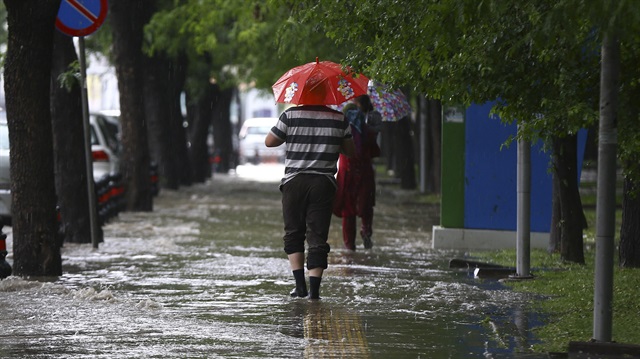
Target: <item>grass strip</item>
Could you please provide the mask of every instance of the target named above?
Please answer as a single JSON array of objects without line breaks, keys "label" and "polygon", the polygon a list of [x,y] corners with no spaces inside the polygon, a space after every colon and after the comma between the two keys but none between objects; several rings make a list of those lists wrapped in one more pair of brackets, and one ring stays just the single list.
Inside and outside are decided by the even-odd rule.
[{"label": "grass strip", "polygon": [[[593,334],[594,265],[595,251],[589,248],[585,253],[586,264],[582,265],[563,262],[558,254],[549,254],[543,250],[531,250],[531,269],[536,279],[525,281],[509,281],[504,283],[516,291],[532,293],[540,295],[540,299],[531,304],[547,318],[544,326],[533,329],[534,333],[543,342],[532,347],[535,352],[567,352],[569,341],[589,341]],[[640,344],[640,269],[619,268],[616,262],[614,270],[613,336],[612,340],[619,343],[632,344]],[[515,266],[516,260],[516,250],[504,250],[473,253],[474,258],[502,265]]]}]

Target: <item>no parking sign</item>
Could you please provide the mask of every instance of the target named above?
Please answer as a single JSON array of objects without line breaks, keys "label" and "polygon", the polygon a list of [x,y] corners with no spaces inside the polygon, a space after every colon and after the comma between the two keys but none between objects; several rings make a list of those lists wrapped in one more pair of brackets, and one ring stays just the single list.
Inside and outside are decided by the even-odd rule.
[{"label": "no parking sign", "polygon": [[80,37],[92,34],[103,24],[106,18],[108,6],[107,0],[62,0],[56,20],[56,26],[59,30],[67,35]]}]

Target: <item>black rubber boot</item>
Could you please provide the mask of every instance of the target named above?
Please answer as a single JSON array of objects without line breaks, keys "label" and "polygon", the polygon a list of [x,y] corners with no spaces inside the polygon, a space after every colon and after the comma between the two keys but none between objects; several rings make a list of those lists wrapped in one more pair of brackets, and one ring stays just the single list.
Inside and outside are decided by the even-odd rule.
[{"label": "black rubber boot", "polygon": [[321,277],[314,277],[310,276],[309,279],[309,286],[310,284],[309,293],[309,299],[320,299],[319,292],[320,289]]},{"label": "black rubber boot", "polygon": [[290,296],[293,297],[306,297],[308,294],[307,287],[304,275],[304,269],[300,269],[298,270],[294,270],[293,273],[295,279],[296,285],[296,287],[290,292]]}]

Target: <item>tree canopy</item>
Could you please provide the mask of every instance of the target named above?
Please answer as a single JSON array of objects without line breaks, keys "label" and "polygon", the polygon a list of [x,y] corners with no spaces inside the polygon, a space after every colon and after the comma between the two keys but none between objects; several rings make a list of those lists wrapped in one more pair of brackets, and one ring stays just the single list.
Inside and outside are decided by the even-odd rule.
[{"label": "tree canopy", "polygon": [[[322,27],[327,35],[339,44],[351,44],[347,58],[372,77],[385,83],[409,85],[418,91],[443,100],[467,105],[473,102],[497,101],[496,112],[506,121],[522,121],[532,130],[526,133],[537,136],[534,131],[546,131],[557,134],[572,133],[597,119],[597,101],[599,93],[599,48],[604,32],[615,28],[627,44],[637,43],[640,5],[632,1],[617,2],[572,0],[558,1],[540,0],[517,2],[459,0],[398,2],[391,0],[370,1],[356,0],[347,3],[324,1],[303,1],[296,8],[295,13],[302,23]],[[626,47],[628,55],[634,53],[637,46]],[[635,75],[627,79],[633,85]]]},{"label": "tree canopy", "polygon": [[278,1],[254,1],[244,0],[231,2],[220,0],[185,0],[173,2],[173,6],[166,7],[155,15],[146,29],[149,41],[148,51],[165,51],[171,54],[184,50],[195,56],[207,55],[210,59],[207,70],[209,75],[223,86],[234,85],[240,82],[251,83],[260,88],[268,89],[279,76],[290,68],[314,60],[316,56],[330,60],[339,61],[347,52],[339,48],[318,29],[292,20],[291,16],[292,6]]}]

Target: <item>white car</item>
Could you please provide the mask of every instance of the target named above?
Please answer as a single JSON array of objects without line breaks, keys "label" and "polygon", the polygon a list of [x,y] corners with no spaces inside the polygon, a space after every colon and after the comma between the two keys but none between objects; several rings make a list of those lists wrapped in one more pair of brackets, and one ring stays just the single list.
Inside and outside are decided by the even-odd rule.
[{"label": "white car", "polygon": [[121,146],[119,138],[119,128],[118,113],[102,112],[100,113],[92,113],[89,117],[90,126],[91,146],[93,161],[93,174],[96,181],[106,175],[111,175],[119,173]]},{"label": "white car", "polygon": [[[93,160],[93,170],[94,180],[98,180],[106,174],[115,174],[119,172],[120,156],[120,142],[118,138],[119,130],[119,126],[117,115],[109,112],[90,114],[90,123],[91,145]],[[0,109],[0,223],[7,225],[11,225],[11,206],[12,202],[11,195],[10,166],[10,155],[9,134],[7,122],[6,112]]]},{"label": "white car", "polygon": [[284,163],[285,155],[285,144],[272,148],[267,148],[264,142],[266,136],[277,121],[278,117],[258,117],[245,120],[239,132],[239,142],[238,147],[240,164],[245,164],[249,163],[256,164],[272,162],[273,163]]},{"label": "white car", "polygon": [[11,192],[10,169],[10,157],[9,134],[7,122],[6,112],[0,110],[0,224],[7,225],[11,225]]}]

